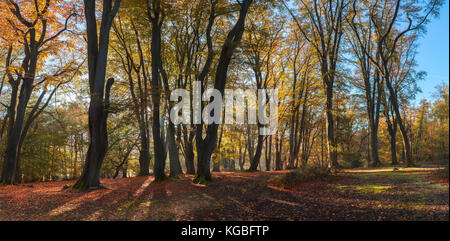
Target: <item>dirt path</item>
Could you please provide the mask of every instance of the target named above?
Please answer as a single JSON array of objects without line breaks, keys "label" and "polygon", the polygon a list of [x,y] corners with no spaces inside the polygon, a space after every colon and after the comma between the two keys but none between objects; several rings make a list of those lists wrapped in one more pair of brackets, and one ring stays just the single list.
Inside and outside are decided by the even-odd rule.
[{"label": "dirt path", "polygon": [[341,174],[330,182],[303,183],[291,190],[276,187],[267,182],[271,177],[285,173],[287,171],[248,173],[214,173],[215,180],[207,185],[197,185],[190,182],[191,176],[187,176],[180,179],[161,183],[152,183],[152,177],[141,177],[122,179],[105,179],[101,181],[108,189],[79,193],[69,189],[61,189],[65,185],[74,181],[35,183],[17,186],[0,187],[0,220],[445,220],[449,221],[449,194],[448,185],[435,183],[428,178],[431,170],[413,168],[394,171],[390,169],[353,170]]}]

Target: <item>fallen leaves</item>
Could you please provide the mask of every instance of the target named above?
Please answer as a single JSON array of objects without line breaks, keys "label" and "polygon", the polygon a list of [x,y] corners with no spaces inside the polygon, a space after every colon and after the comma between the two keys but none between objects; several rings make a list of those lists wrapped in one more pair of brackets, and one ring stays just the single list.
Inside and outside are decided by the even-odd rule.
[{"label": "fallen leaves", "polygon": [[71,186],[75,181],[45,182],[14,186],[0,186],[0,220],[448,220],[449,215],[448,198],[448,187],[443,188],[437,184],[428,182],[429,172],[416,170],[409,172],[403,170],[399,172],[375,171],[371,170],[366,172],[355,172],[341,174],[332,180],[307,182],[290,187],[280,188],[267,181],[274,177],[285,174],[289,171],[280,171],[248,173],[244,172],[213,173],[214,180],[206,185],[198,185],[191,182],[192,176],[182,176],[179,180],[155,183],[152,177],[139,177],[120,179],[102,179],[102,183],[108,188],[86,192],[78,192],[69,188],[63,189],[64,185]]}]

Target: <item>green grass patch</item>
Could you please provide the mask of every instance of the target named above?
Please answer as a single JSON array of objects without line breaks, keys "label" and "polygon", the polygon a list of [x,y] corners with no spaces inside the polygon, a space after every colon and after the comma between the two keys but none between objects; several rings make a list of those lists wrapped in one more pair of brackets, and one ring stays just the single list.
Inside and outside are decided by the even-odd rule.
[{"label": "green grass patch", "polygon": [[123,204],[118,208],[118,211],[129,211],[133,209],[136,204],[136,201],[134,200],[132,201],[130,201]]},{"label": "green grass patch", "polygon": [[369,184],[371,185],[338,185],[337,188],[342,191],[352,190],[364,193],[382,193],[387,191],[392,188],[394,187],[390,185],[375,185]]}]

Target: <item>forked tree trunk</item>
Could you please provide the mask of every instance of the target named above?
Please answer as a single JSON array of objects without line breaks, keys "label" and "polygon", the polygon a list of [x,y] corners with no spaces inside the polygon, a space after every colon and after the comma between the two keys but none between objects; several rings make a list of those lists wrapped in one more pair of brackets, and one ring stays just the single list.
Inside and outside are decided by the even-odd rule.
[{"label": "forked tree trunk", "polygon": [[[41,94],[31,110],[27,115],[28,104],[34,88],[34,83],[37,67],[38,59],[40,51],[39,49],[43,43],[36,40],[36,35],[35,24],[28,31],[30,40],[23,46],[30,51],[26,51],[22,64],[24,74],[18,74],[16,80],[9,71],[6,74],[11,87],[10,103],[7,109],[8,123],[6,147],[0,183],[7,184],[16,184],[21,182],[20,167],[20,154],[22,145],[29,129],[32,123],[42,112],[55,92],[57,87],[53,91],[42,108],[40,105],[46,92],[45,89]],[[8,69],[11,63],[12,47],[10,47],[7,52],[6,67]],[[44,26],[43,33],[45,35],[46,26]]]},{"label": "forked tree trunk", "polygon": [[389,96],[396,117],[397,123],[400,129],[401,134],[404,148],[405,162],[405,166],[408,167],[413,165],[413,156],[412,158],[410,139],[408,135],[408,132],[403,121],[400,111],[397,97],[395,92],[390,81],[389,76],[390,75],[386,74],[386,86],[388,87],[390,95]]},{"label": "forked tree trunk", "polygon": [[109,105],[110,92],[114,79],[110,78],[107,82],[105,88],[105,81],[108,51],[110,30],[112,25],[113,20],[120,7],[120,0],[114,0],[114,7],[111,0],[107,0],[103,1],[103,7],[102,18],[100,26],[100,33],[97,35],[97,27],[95,1],[84,0],[86,21],[87,25],[87,42],[88,46],[87,50],[88,58],[89,82],[90,91],[89,118],[89,147],[87,152],[85,165],[81,176],[73,187],[80,190],[93,189],[97,189],[101,187],[100,182],[100,172],[103,161],[106,154],[108,144],[107,131],[107,120]]},{"label": "forked tree trunk", "polygon": [[[244,32],[245,20],[250,6],[253,0],[245,0],[240,3],[240,8],[238,21],[236,23],[228,34],[226,39],[222,47],[216,70],[214,88],[218,90],[223,96],[225,87],[228,69],[230,63],[234,52],[241,40]],[[201,182],[211,180],[210,163],[211,156],[216,146],[218,128],[217,124],[213,123],[207,127],[205,140],[202,136],[203,130],[202,125],[198,125],[196,136],[198,160],[197,167],[197,175],[193,182]]]},{"label": "forked tree trunk", "polygon": [[395,117],[393,117],[392,123],[390,119],[390,118],[387,117],[386,124],[387,122],[387,127],[390,138],[391,159],[391,165],[396,165],[398,164],[397,155],[396,143],[397,127],[397,121]]}]

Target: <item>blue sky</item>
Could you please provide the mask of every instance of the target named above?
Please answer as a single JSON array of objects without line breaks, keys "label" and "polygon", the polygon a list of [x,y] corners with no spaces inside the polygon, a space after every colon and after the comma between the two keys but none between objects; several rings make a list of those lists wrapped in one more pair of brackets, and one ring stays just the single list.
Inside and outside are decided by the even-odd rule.
[{"label": "blue sky", "polygon": [[417,69],[419,71],[426,71],[427,75],[426,79],[417,83],[422,90],[422,93],[419,93],[416,98],[416,103],[424,98],[431,100],[433,95],[436,91],[435,86],[444,82],[448,84],[449,80],[449,5],[448,1],[445,1],[445,5],[441,9],[439,17],[432,19],[431,23],[428,24],[426,35],[421,37],[419,44],[418,54],[416,58],[418,64]]}]

